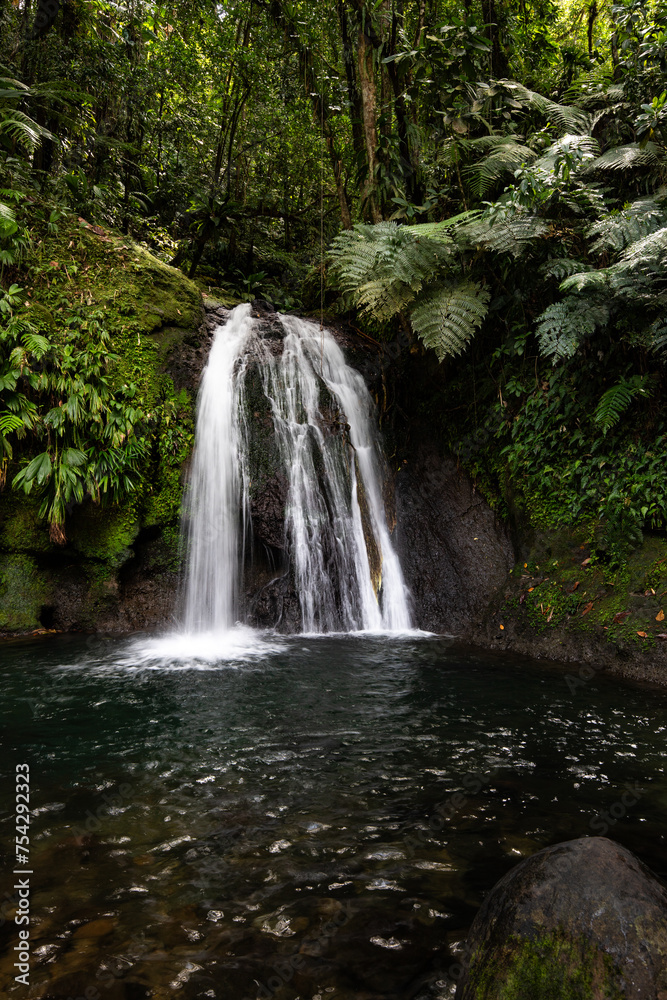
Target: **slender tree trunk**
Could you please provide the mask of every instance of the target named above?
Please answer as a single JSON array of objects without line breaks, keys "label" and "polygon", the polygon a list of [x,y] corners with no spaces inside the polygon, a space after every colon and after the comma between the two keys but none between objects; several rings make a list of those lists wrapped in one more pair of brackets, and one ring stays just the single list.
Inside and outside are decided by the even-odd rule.
[{"label": "slender tree trunk", "polygon": [[363,128],[368,174],[364,192],[367,212],[374,224],[382,220],[377,197],[377,171],[378,167],[377,150],[377,132],[376,128],[377,106],[376,86],[373,63],[373,47],[363,26],[360,26],[358,33],[358,69],[363,115]]},{"label": "slender tree trunk", "polygon": [[353,43],[350,37],[347,12],[343,4],[343,0],[338,0],[337,5],[341,37],[350,111],[354,152],[358,156],[364,155],[365,147],[362,123],[363,113],[357,78],[356,60]]}]

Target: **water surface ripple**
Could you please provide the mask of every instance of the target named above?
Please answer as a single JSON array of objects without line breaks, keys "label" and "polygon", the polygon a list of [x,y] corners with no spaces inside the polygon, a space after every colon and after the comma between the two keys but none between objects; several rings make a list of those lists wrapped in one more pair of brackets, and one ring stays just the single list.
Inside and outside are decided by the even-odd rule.
[{"label": "water surface ripple", "polygon": [[[469,652],[449,640],[419,636],[276,637],[239,631],[232,656],[217,661],[214,638],[188,653],[186,638],[126,640],[72,637],[2,644],[3,789],[0,842],[7,873],[13,862],[13,770],[20,761],[30,765],[32,792],[32,990],[33,997],[83,996],[90,985],[103,997],[180,997],[366,1000],[373,998],[445,998],[453,995],[458,947],[485,892],[511,865],[552,842],[606,831],[663,875],[667,869],[664,830],[667,795],[664,760],[667,694],[597,678],[571,694],[563,670]],[[0,991],[11,997],[25,989],[13,981],[14,923],[8,919],[0,929]],[[620,814],[620,797],[630,784],[639,800]]]}]

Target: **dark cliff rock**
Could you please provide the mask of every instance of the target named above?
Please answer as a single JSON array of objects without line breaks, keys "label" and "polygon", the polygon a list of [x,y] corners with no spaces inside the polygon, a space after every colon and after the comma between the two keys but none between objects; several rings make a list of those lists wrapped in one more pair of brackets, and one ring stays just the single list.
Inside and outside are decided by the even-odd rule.
[{"label": "dark cliff rock", "polygon": [[423,444],[407,459],[396,478],[397,544],[402,567],[413,597],[415,625],[430,631],[456,633],[463,629],[487,606],[499,589],[503,587],[514,562],[514,555],[508,532],[473,486],[469,478],[459,470],[453,458],[440,456],[435,445]]},{"label": "dark cliff rock", "polygon": [[667,996],[667,890],[635,856],[619,845],[601,837],[564,842],[542,851],[513,868],[492,890],[475,919],[467,943],[463,974],[456,991],[456,1000],[576,1000],[664,1000]]}]

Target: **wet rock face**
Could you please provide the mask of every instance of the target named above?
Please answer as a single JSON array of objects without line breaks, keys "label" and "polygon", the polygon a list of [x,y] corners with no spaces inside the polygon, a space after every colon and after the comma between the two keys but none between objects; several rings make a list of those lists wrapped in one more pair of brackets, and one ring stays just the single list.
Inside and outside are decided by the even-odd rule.
[{"label": "wet rock face", "polygon": [[667,890],[633,854],[607,839],[594,837],[565,842],[542,851],[515,867],[493,888],[472,925],[455,1000],[549,1000],[556,997],[563,1000],[665,1000],[667,996]]},{"label": "wet rock face", "polygon": [[459,471],[453,459],[441,456],[433,445],[423,444],[410,457],[396,477],[397,546],[406,581],[413,598],[414,625],[424,629],[439,632],[459,632],[486,608],[499,588],[503,587],[515,560],[509,534],[463,472]]}]

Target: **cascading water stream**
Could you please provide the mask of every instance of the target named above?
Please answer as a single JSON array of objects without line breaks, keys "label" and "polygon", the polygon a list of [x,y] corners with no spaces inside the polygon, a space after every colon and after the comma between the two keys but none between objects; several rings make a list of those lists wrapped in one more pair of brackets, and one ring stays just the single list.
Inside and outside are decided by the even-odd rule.
[{"label": "cascading water stream", "polygon": [[383,498],[383,460],[372,400],[361,375],[349,366],[330,332],[295,317],[279,317],[285,332],[281,352],[263,341],[246,305],[235,308],[227,324],[218,328],[200,390],[192,473],[188,495],[187,541],[188,551],[184,626],[189,633],[230,629],[236,621],[251,486],[249,464],[252,424],[246,419],[245,384],[250,359],[259,363],[263,390],[270,406],[282,472],[288,484],[285,520],[287,546],[304,632],[365,631],[402,631],[410,628],[409,602],[399,563],[392,545]]},{"label": "cascading water stream", "polygon": [[228,630],[236,621],[240,567],[239,551],[241,539],[239,504],[242,497],[241,509],[245,514],[247,492],[244,471],[246,429],[243,424],[244,349],[253,332],[249,305],[235,309],[227,324],[217,332],[202,379],[199,394],[192,468],[187,498],[186,539],[188,556],[186,577],[184,625],[187,632]]}]

